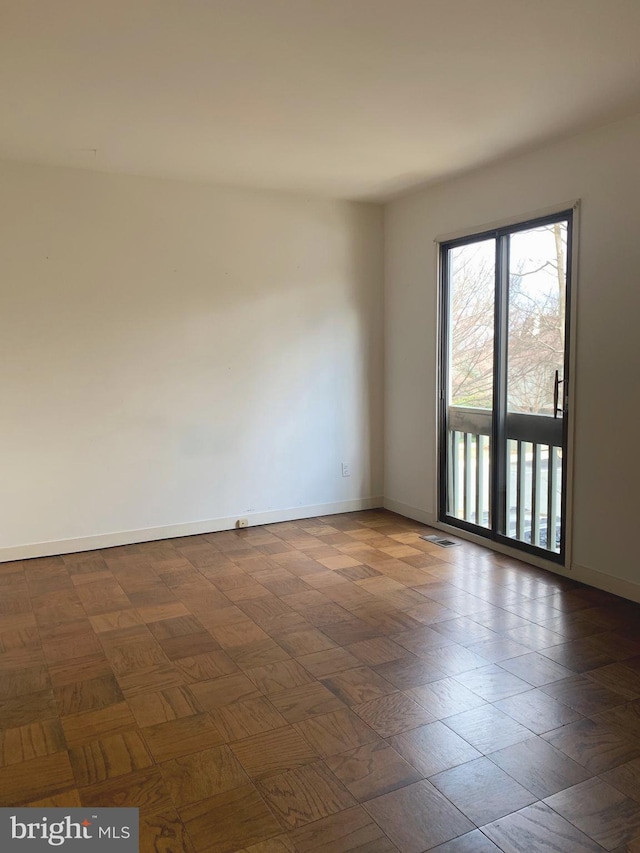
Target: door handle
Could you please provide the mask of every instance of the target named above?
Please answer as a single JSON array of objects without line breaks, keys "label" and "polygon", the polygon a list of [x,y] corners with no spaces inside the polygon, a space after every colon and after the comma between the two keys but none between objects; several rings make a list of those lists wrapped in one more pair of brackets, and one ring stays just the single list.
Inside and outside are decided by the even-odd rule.
[{"label": "door handle", "polygon": [[559,371],[555,369],[554,388],[554,401],[553,405],[554,409],[554,419],[557,419],[559,412],[563,412],[563,408],[558,408],[559,394],[559,385],[564,383],[564,379],[562,380],[559,379]]}]

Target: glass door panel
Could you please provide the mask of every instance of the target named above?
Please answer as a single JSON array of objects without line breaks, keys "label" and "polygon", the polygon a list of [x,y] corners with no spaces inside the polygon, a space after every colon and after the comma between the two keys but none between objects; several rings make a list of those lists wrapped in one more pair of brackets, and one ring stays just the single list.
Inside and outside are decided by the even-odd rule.
[{"label": "glass door panel", "polygon": [[568,222],[564,220],[518,231],[508,236],[508,312],[506,358],[506,385],[507,495],[504,536],[559,554],[561,545],[562,513],[562,462],[564,438],[563,419],[565,408],[564,380],[566,313],[566,272]]},{"label": "glass door panel", "polygon": [[446,392],[448,460],[447,512],[453,517],[486,528],[491,528],[491,450],[494,367],[494,313],[496,240],[492,238],[455,247],[448,252],[447,263],[449,278],[448,388]]},{"label": "glass door panel", "polygon": [[509,280],[507,376],[507,411],[551,417],[557,414],[562,416],[562,407],[554,414],[554,393],[556,373],[561,381],[564,369],[565,335],[566,274],[567,221],[515,233],[509,236]]}]

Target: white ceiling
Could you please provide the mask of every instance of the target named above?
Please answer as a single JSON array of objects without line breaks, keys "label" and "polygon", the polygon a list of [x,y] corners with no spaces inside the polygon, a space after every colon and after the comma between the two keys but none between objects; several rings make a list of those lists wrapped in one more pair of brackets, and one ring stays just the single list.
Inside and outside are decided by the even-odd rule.
[{"label": "white ceiling", "polygon": [[640,0],[0,0],[0,157],[102,170],[174,177],[354,198],[377,199],[640,110]]}]

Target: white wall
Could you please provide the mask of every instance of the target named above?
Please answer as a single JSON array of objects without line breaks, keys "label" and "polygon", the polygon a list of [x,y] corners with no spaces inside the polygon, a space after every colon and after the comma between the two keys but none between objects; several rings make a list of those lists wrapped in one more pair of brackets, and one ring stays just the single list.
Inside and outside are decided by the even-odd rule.
[{"label": "white wall", "polygon": [[637,555],[640,520],[640,453],[637,447],[640,400],[638,375],[640,364],[640,120],[636,117],[476,172],[395,201],[386,208],[386,347],[385,496],[391,504],[422,518],[435,518],[436,434],[436,235],[477,227],[567,201],[581,198],[577,308],[577,345],[573,543],[573,567],[585,579],[629,593],[629,586],[611,583],[593,573],[601,573],[629,583],[640,583],[640,568]]},{"label": "white wall", "polygon": [[[378,504],[382,489],[382,211],[380,207],[5,162],[0,165],[0,559],[141,539],[140,529],[161,528],[148,536],[221,528],[255,512],[254,521]],[[341,462],[351,463],[352,477],[341,477]]]}]

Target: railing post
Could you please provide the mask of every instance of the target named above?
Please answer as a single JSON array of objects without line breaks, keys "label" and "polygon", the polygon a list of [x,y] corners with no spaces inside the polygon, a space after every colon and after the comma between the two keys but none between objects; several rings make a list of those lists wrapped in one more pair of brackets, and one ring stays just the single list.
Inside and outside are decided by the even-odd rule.
[{"label": "railing post", "polygon": [[532,493],[531,543],[540,547],[540,502],[541,490],[540,486],[541,466],[541,448],[539,444],[533,444]]},{"label": "railing post", "polygon": [[557,514],[558,452],[556,446],[549,446],[548,469],[548,499],[547,503],[548,507],[547,528],[547,548],[554,551],[558,550],[556,546],[557,526],[556,518]]},{"label": "railing post", "polygon": [[472,470],[471,455],[472,443],[472,438],[471,434],[465,432],[463,441],[464,455],[464,507],[463,514],[464,520],[471,522],[472,490],[471,480]]},{"label": "railing post", "polygon": [[517,510],[516,535],[519,540],[524,540],[525,524],[525,484],[526,470],[524,456],[524,450],[525,442],[518,440],[517,443]]},{"label": "railing post", "polygon": [[477,434],[476,439],[476,524],[484,526],[484,493],[485,485],[484,458],[485,436]]},{"label": "railing post", "polygon": [[514,444],[514,440],[507,439],[505,444],[506,460],[505,470],[506,472],[506,496],[505,519],[505,527],[504,531],[498,531],[507,536],[511,536],[511,509],[514,499],[512,481],[512,460]]},{"label": "railing post", "polygon": [[459,518],[459,477],[458,473],[459,467],[459,433],[455,430],[451,432],[452,444],[452,451],[451,455],[452,465],[452,481],[453,485],[452,492],[452,515]]}]

